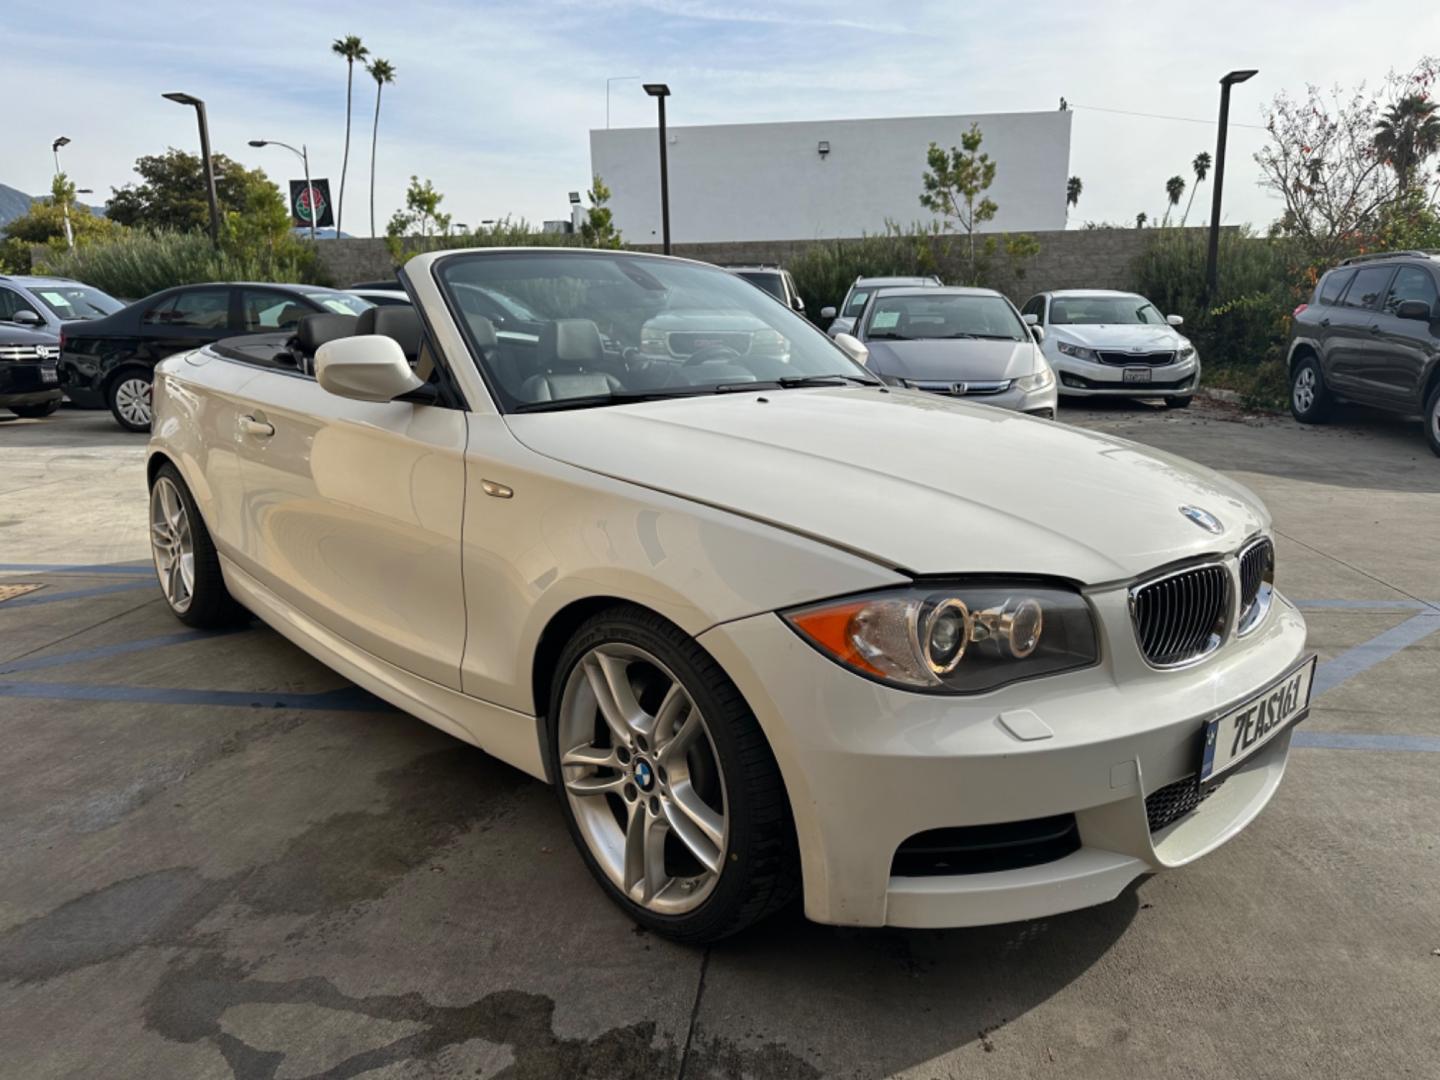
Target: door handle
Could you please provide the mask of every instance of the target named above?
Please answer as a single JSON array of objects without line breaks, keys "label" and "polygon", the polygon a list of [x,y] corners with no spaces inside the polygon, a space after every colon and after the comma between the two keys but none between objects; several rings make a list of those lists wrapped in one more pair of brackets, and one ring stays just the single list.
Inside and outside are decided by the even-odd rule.
[{"label": "door handle", "polygon": [[269,437],[274,435],[275,431],[273,425],[256,419],[253,415],[242,415],[239,419],[239,425],[242,431],[248,434],[261,437]]},{"label": "door handle", "polygon": [[1381,333],[1381,328],[1379,324],[1370,324],[1369,329],[1370,333],[1377,334]]},{"label": "door handle", "polygon": [[1319,326],[1327,328],[1331,325],[1331,320],[1327,317],[1325,317],[1319,320]]}]

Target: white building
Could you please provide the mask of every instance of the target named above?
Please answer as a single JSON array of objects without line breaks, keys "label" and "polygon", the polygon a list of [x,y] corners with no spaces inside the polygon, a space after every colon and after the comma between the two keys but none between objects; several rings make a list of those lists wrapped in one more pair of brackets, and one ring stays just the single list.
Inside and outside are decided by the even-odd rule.
[{"label": "white building", "polygon": [[[677,127],[667,129],[671,232],[674,243],[845,238],[883,231],[887,218],[906,226],[932,217],[918,202],[929,143],[956,147],[973,122],[981,126],[983,149],[998,166],[988,195],[1000,208],[984,230],[1015,232],[1064,229],[1072,113],[1044,112]],[[615,224],[629,243],[659,243],[661,236],[657,131],[653,128],[591,130],[591,168],[611,190]]]}]

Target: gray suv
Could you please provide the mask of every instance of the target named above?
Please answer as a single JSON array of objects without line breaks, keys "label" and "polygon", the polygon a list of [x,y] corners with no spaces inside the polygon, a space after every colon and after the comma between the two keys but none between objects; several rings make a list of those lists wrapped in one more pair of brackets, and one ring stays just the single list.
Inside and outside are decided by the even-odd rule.
[{"label": "gray suv", "polygon": [[59,335],[62,323],[103,318],[121,309],[124,304],[98,289],[67,278],[35,276],[0,275],[0,325],[20,327]]},{"label": "gray suv", "polygon": [[1291,411],[1303,423],[1324,422],[1336,400],[1351,401],[1407,415],[1422,414],[1430,448],[1440,456],[1440,256],[1430,252],[1409,251],[1354,257],[1323,274],[1309,302],[1295,309],[1288,353]]},{"label": "gray suv", "polygon": [[942,287],[942,282],[937,276],[923,276],[857,277],[850,287],[840,308],[824,307],[820,313],[822,319],[831,320],[825,332],[833,339],[840,333],[852,334],[871,294],[881,288]]}]

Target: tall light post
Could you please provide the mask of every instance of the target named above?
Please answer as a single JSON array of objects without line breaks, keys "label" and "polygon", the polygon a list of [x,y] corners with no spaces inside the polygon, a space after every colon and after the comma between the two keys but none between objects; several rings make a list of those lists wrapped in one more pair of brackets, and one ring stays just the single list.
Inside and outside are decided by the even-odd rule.
[{"label": "tall light post", "polygon": [[644,77],[636,75],[637,76],[622,76],[610,77],[606,79],[606,130],[610,128],[611,119],[610,100],[611,85],[617,81],[629,81],[638,80]]},{"label": "tall light post", "polygon": [[316,219],[318,215],[316,204],[315,190],[312,185],[308,163],[308,151],[304,143],[299,150],[286,143],[276,140],[249,139],[250,147],[261,148],[271,145],[277,146],[287,149],[302,159],[306,189],[306,196],[309,202],[310,236],[312,243],[316,241]]},{"label": "tall light post", "polygon": [[211,157],[208,128],[205,104],[202,100],[184,92],[171,92],[161,95],[166,99],[182,105],[196,108],[201,145],[202,159],[210,218],[210,234],[213,244],[218,247],[220,221],[213,165]]},{"label": "tall light post", "polygon": [[669,216],[666,118],[665,100],[671,94],[668,85],[661,83],[648,83],[643,86],[646,93],[657,100],[658,112],[659,152],[663,254],[671,255],[670,223]]},{"label": "tall light post", "polygon": [[[74,245],[73,232],[68,207],[68,196],[62,200],[63,214],[67,247],[73,249]],[[62,147],[67,146],[71,141],[68,137],[60,136],[52,142],[52,153],[54,157],[55,171],[57,179],[62,175],[57,151]]]},{"label": "tall light post", "polygon": [[1206,280],[1206,303],[1214,303],[1218,286],[1218,254],[1223,185],[1228,125],[1228,117],[1231,87],[1248,80],[1258,73],[1256,69],[1243,69],[1229,72],[1220,79],[1221,92],[1212,199],[1212,209],[1208,240]]}]

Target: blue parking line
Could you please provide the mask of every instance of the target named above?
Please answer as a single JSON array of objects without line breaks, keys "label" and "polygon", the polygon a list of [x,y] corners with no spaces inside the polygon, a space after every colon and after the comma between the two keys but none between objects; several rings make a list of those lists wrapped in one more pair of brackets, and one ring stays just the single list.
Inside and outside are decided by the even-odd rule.
[{"label": "blue parking line", "polygon": [[317,693],[273,693],[242,691],[212,691],[157,687],[47,682],[0,682],[0,696],[45,699],[184,705],[366,712],[395,711],[391,705],[355,686]]},{"label": "blue parking line", "polygon": [[161,595],[152,579],[111,585],[53,593],[42,592],[7,601],[0,605],[0,613],[16,608],[45,604],[144,589],[155,589],[157,598]]},{"label": "blue parking line", "polygon": [[248,628],[237,628],[233,630],[208,631],[202,630],[188,630],[150,638],[117,643],[98,647],[23,659],[8,662],[0,661],[0,674],[49,668],[136,652],[148,651],[197,640],[225,636],[242,631]]},{"label": "blue parking line", "polygon": [[147,562],[131,564],[103,564],[81,565],[57,564],[0,563],[0,572],[57,573],[70,573],[87,575],[110,574],[129,576],[147,576],[154,572],[151,564]]},{"label": "blue parking line", "polygon": [[1292,735],[1292,745],[1305,748],[1418,752],[1440,752],[1440,737],[1396,734],[1365,734],[1306,730],[1302,728]]},{"label": "blue parking line", "polygon": [[1295,600],[1295,605],[1303,610],[1332,610],[1387,611],[1440,609],[1440,601],[1428,602],[1403,598],[1381,601],[1342,599],[1316,600]]},{"label": "blue parking line", "polygon": [[1416,615],[1369,640],[1342,653],[1319,667],[1314,680],[1313,695],[1319,696],[1335,688],[1359,674],[1440,630],[1440,612],[1425,612]]}]

